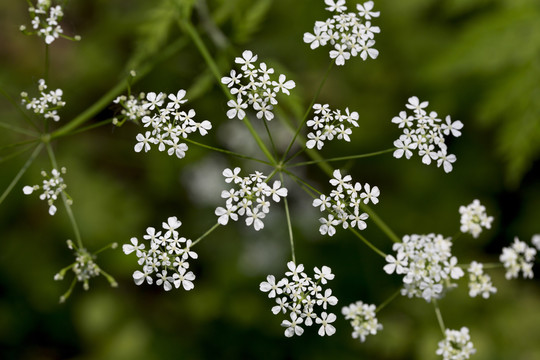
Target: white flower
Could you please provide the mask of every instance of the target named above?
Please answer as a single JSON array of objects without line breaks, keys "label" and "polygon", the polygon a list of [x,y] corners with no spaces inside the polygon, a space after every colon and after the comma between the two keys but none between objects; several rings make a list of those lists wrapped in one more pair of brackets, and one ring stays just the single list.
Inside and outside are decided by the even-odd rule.
[{"label": "white flower", "polygon": [[176,109],[180,108],[181,104],[187,102],[187,99],[183,99],[186,93],[186,91],[182,89],[178,91],[176,95],[174,94],[168,94],[168,99],[172,100],[167,104],[167,108],[171,108]]},{"label": "white flower", "polygon": [[297,316],[296,312],[292,312],[290,316],[291,321],[287,320],[283,320],[283,321],[280,326],[286,327],[285,332],[285,336],[287,337],[291,337],[295,335],[295,334],[298,336],[302,335],[304,331],[302,327],[298,326],[303,323],[303,318]]},{"label": "white flower", "polygon": [[148,94],[147,92],[146,98],[148,102],[144,104],[143,105],[143,109],[152,110],[154,110],[156,106],[157,107],[161,107],[163,103],[164,99],[164,94],[162,93],[149,92]]},{"label": "white flower", "polygon": [[187,272],[186,268],[181,267],[178,272],[179,273],[174,273],[172,278],[175,287],[178,288],[181,286],[187,291],[192,290],[194,287],[193,280],[195,280],[195,276],[192,271]]},{"label": "white flower", "polygon": [[242,103],[242,99],[238,97],[237,101],[232,100],[228,100],[227,105],[232,108],[226,112],[229,119],[232,119],[236,117],[241,120],[245,118],[246,115],[244,109],[246,109],[248,105],[247,103]]},{"label": "white flower", "polygon": [[328,280],[333,280],[335,275],[331,273],[331,269],[327,266],[323,266],[321,270],[318,269],[320,268],[315,267],[314,269],[315,275],[315,279],[320,281],[323,285],[327,283]]},{"label": "white flower", "polygon": [[380,13],[381,12],[374,12],[370,10],[372,10],[374,6],[374,2],[372,1],[368,1],[363,4],[364,5],[358,4],[357,5],[358,14],[368,20],[372,17],[379,17]]},{"label": "white flower", "polygon": [[384,266],[383,270],[387,273],[392,274],[395,270],[396,274],[401,274],[406,273],[407,270],[405,268],[408,264],[407,260],[405,257],[405,253],[399,252],[396,257],[393,256],[389,254],[385,258],[388,263],[388,264]]},{"label": "white flower", "polygon": [[144,135],[140,134],[137,134],[136,139],[138,142],[135,146],[134,148],[135,152],[139,152],[143,150],[143,148],[145,152],[147,152],[151,149],[151,145],[150,144],[154,143],[155,139],[152,136],[150,131],[146,131]]},{"label": "white flower", "polygon": [[132,244],[133,245],[128,244],[124,244],[122,248],[124,253],[127,255],[133,252],[134,251],[136,251],[138,257],[140,257],[142,253],[141,251],[145,248],[145,245],[141,243],[142,244],[138,244],[138,240],[136,237],[132,237],[130,240]]},{"label": "white flower", "polygon": [[444,360],[462,360],[469,359],[476,351],[470,339],[469,330],[467,327],[463,327],[459,330],[445,329],[445,339],[439,342],[436,354],[442,356]]},{"label": "white flower", "polygon": [[460,221],[461,225],[460,230],[464,233],[470,233],[475,239],[479,236],[482,231],[482,228],[490,229],[493,217],[487,215],[485,206],[483,206],[477,198],[472,203],[466,206],[460,206],[459,211],[461,215]]},{"label": "white flower", "polygon": [[329,336],[333,335],[336,331],[335,327],[330,323],[333,323],[336,319],[336,315],[332,313],[328,314],[326,312],[322,312],[321,317],[316,317],[316,322],[317,324],[321,324],[321,326],[318,332],[319,335],[322,336],[328,335]]},{"label": "white flower", "polygon": [[382,325],[377,320],[375,310],[375,305],[370,305],[362,302],[362,301],[358,301],[342,308],[342,313],[346,320],[350,320],[350,323],[353,328],[352,337],[356,339],[357,338],[362,342],[364,342],[367,335],[375,335],[378,331],[382,329]]},{"label": "white flower", "polygon": [[521,270],[524,278],[533,278],[534,276],[532,269],[537,251],[535,248],[529,246],[524,242],[515,237],[514,242],[511,247],[507,247],[503,248],[503,252],[500,256],[500,260],[506,269],[505,277],[508,279],[517,278]]}]

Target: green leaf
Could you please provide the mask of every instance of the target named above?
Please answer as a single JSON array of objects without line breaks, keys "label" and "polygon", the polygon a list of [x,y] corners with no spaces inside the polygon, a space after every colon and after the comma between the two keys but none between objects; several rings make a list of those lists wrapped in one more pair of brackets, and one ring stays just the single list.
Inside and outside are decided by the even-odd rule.
[{"label": "green leaf", "polygon": [[273,0],[258,0],[260,1],[249,2],[251,5],[244,13],[240,12],[235,13],[234,26],[235,30],[234,35],[234,40],[239,43],[245,43],[249,41],[254,33],[258,30],[260,26],[272,4]]}]

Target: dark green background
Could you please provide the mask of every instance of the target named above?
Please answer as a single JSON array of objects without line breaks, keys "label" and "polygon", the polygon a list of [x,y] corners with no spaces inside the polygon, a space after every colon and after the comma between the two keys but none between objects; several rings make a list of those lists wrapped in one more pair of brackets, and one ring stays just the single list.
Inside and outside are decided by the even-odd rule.
[{"label": "dark green background", "polygon": [[[353,175],[355,181],[379,185],[382,193],[376,211],[398,235],[433,232],[453,236],[459,229],[458,207],[478,198],[495,218],[492,228],[477,239],[461,235],[453,249],[462,264],[474,260],[496,262],[499,252],[517,236],[526,241],[539,231],[540,68],[540,4],[535,0],[382,0],[375,3],[382,16],[372,22],[382,28],[376,39],[380,58],[363,62],[357,57],[332,70],[318,100],[338,109],[347,107],[360,113],[360,127],[354,131],[352,143],[329,143],[321,152],[326,158],[388,149],[401,131],[389,121],[402,110],[410,95],[431,102],[428,109],[464,122],[463,136],[450,140],[449,151],[458,157],[452,173],[421,163],[419,158],[396,160],[390,155],[333,164]],[[269,312],[274,303],[258,290],[258,284],[270,273],[280,277],[290,256],[283,204],[273,205],[264,230],[257,232],[240,222],[217,230],[196,247],[200,259],[190,262],[197,276],[194,291],[177,290],[166,293],[156,287],[134,285],[130,275],[137,268],[134,255],[126,256],[119,250],[103,252],[97,263],[117,279],[120,287],[112,290],[102,277],[93,280],[87,293],[79,285],[66,304],[58,305],[58,297],[67,289],[71,275],[61,282],[53,282],[54,273],[74,260],[64,241],[74,236],[63,207],[51,218],[44,203],[35,196],[23,196],[22,186],[41,182],[40,171],[51,167],[44,152],[0,207],[0,357],[4,359],[263,359],[434,359],[437,342],[442,338],[431,303],[399,297],[379,314],[384,330],[362,344],[350,338],[351,328],[340,316],[336,322],[337,334],[330,338],[319,338],[316,327],[307,328],[302,338],[285,339],[279,318]],[[168,216],[177,215],[183,222],[180,234],[194,240],[214,224],[224,167],[241,165],[250,170],[258,168],[193,146],[182,161],[154,151],[144,154],[133,152],[138,126],[128,123],[119,129],[109,126],[60,139],[53,144],[60,164],[68,168],[65,178],[85,244],[92,251],[112,242],[125,243],[133,236],[141,237],[148,226],[158,227]],[[61,112],[63,124],[78,115],[123,78],[131,68],[157,56],[163,48],[183,35],[176,22],[176,2],[189,8],[187,1],[69,1],[62,25],[66,34],[81,34],[81,43],[57,40],[51,46],[50,88],[63,88],[67,105]],[[208,0],[208,9],[229,44],[221,49],[206,35],[202,37],[226,74],[234,58],[247,48],[298,84],[291,97],[283,101],[285,114],[294,119],[306,109],[329,63],[328,48],[312,50],[302,42],[303,33],[328,16],[323,1],[306,0],[288,1]],[[540,288],[537,280],[506,282],[502,269],[490,271],[498,293],[489,300],[468,298],[466,280],[439,302],[448,328],[468,327],[478,352],[473,359],[540,359]],[[319,213],[310,206],[311,199],[293,183],[288,183],[297,258],[311,272],[314,266],[330,265],[337,277],[329,285],[340,300],[334,312],[356,300],[379,304],[399,288],[400,278],[383,273],[384,261],[342,228],[332,239],[317,233]],[[182,51],[161,64],[134,86],[134,91],[188,91],[188,107],[196,109],[198,120],[209,119],[214,127],[208,137],[193,139],[259,156],[243,135],[240,121],[226,119],[226,99],[191,42]],[[0,5],[0,87],[15,99],[22,90],[35,95],[37,80],[44,75],[44,41],[18,33],[18,25],[30,23],[25,1],[3,1]],[[0,189],[5,189],[27,158],[29,152],[0,164]],[[24,126],[22,116],[4,97],[0,98],[0,121]],[[328,177],[315,166],[301,173],[318,189],[329,191]],[[391,241],[370,222],[364,236],[389,253]],[[279,143],[287,143],[290,137],[277,118],[270,124]],[[26,139],[2,129],[0,145]],[[110,118],[114,110],[105,107],[92,122]],[[205,199],[192,184],[201,185]],[[195,10],[191,20],[201,23]]]}]

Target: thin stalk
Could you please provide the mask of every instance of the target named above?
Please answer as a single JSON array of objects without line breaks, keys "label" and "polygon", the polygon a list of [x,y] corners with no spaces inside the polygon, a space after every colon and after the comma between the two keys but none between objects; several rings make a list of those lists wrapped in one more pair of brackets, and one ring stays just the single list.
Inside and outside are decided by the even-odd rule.
[{"label": "thin stalk", "polygon": [[351,227],[348,228],[348,229],[371,249],[376,253],[381,256],[381,257],[386,258],[387,255],[370,242],[362,235],[355,229]]},{"label": "thin stalk", "polygon": [[[308,161],[294,164],[288,166],[289,168],[294,167],[316,164],[322,162],[330,162],[348,160],[370,157],[380,155],[391,152],[395,151],[396,148],[388,149],[370,153],[354,155],[325,159]],[[292,158],[286,161],[289,162]]]},{"label": "thin stalk", "polygon": [[126,89],[129,81],[131,81],[132,84],[139,80],[151,71],[156,65],[165,60],[177,52],[182,48],[187,45],[188,42],[186,38],[180,38],[161,51],[159,55],[154,57],[152,61],[143,66],[137,70],[137,78],[130,80],[130,79],[131,75],[128,75],[118,83],[92,105],[67,124],[52,133],[50,138],[55,138],[66,135],[79,126],[93,118],[96,115]]},{"label": "thin stalk", "polygon": [[217,228],[220,226],[220,223],[218,222],[211,228],[198,238],[194,241],[192,243],[191,247],[195,246],[195,245],[207,236]]},{"label": "thin stalk", "polygon": [[277,159],[278,155],[277,149],[275,145],[274,141],[268,126],[267,122],[263,117],[263,123],[270,141],[275,158]]},{"label": "thin stalk", "polygon": [[[210,69],[227,98],[231,100],[235,100],[229,90],[221,81],[221,74],[216,63],[210,54],[206,46],[193,26],[189,21],[179,20],[179,26],[189,35]],[[260,148],[272,164],[276,164],[276,161],[262,140],[253,127],[247,116],[243,120],[243,121]]]},{"label": "thin stalk", "polygon": [[305,113],[303,118],[297,129],[282,158],[282,162],[286,158],[295,141],[304,125],[307,120],[313,106],[321,91],[323,86],[326,81],[331,70],[334,64],[334,60],[332,60],[313,98]]},{"label": "thin stalk", "polygon": [[398,243],[402,241],[383,220],[367,205],[363,203],[360,203],[360,208],[369,215],[372,220],[390,239],[392,241],[395,243]]},{"label": "thin stalk", "polygon": [[55,134],[51,135],[51,140],[62,136],[68,136],[80,133],[112,123],[112,119],[107,119],[97,123],[86,126],[75,130],[70,132],[63,135],[59,135]]},{"label": "thin stalk", "polygon": [[46,83],[48,83],[49,77],[50,57],[49,44],[45,44],[45,60],[44,79]]},{"label": "thin stalk", "polygon": [[0,197],[0,204],[1,204],[21,178],[28,168],[33,162],[35,160],[39,153],[42,149],[44,145],[43,143],[38,144],[35,149],[29,158],[25,163],[21,169],[16,175],[12,181],[5,190]]},{"label": "thin stalk", "polygon": [[11,148],[29,144],[36,143],[40,140],[36,139],[30,139],[28,140],[22,141],[14,143],[3,145],[5,146],[0,146],[0,151],[3,150]]},{"label": "thin stalk", "polygon": [[0,127],[1,127],[26,135],[35,137],[39,136],[39,133],[29,130],[10,124],[2,122],[0,122]]},{"label": "thin stalk", "polygon": [[[292,261],[296,264],[295,253],[294,240],[291,221],[288,204],[287,198],[285,196],[283,199],[284,201],[286,217],[289,236],[290,241],[291,251]],[[282,184],[284,180],[282,172],[281,174],[280,172],[280,177]]]},{"label": "thin stalk", "polygon": [[400,294],[401,290],[402,289],[399,289],[396,291],[380,305],[377,307],[375,311],[376,313],[380,311],[390,303]]},{"label": "thin stalk", "polygon": [[219,152],[240,158],[241,158],[254,161],[265,164],[271,166],[272,164],[266,161],[255,158],[245,155],[219,148],[208,145],[194,141],[188,138],[187,138],[182,139],[182,140],[195,145],[212,150],[218,152]]},{"label": "thin stalk", "polygon": [[[68,204],[67,197],[63,191],[61,193],[62,200],[67,213],[71,224],[74,231],[77,244],[79,248],[83,248],[83,244],[79,229],[73,213],[70,205]],[[47,151],[52,165],[54,169],[60,170],[59,169],[51,144],[47,140],[46,145]]]},{"label": "thin stalk", "polygon": [[433,303],[437,319],[438,323],[443,334],[445,334],[445,330],[446,330],[442,316],[441,312],[436,299],[433,299]]}]

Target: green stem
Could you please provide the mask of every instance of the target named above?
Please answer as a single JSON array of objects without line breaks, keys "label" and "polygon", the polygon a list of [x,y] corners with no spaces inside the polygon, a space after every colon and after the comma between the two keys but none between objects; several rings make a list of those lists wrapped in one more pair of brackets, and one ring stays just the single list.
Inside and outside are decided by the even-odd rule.
[{"label": "green stem", "polygon": [[1,122],[0,123],[0,127],[1,127],[26,135],[35,137],[39,136],[39,134],[30,130],[27,130],[7,123]]},{"label": "green stem", "polygon": [[39,153],[42,149],[44,144],[42,143],[38,145],[37,145],[35,149],[32,153],[28,160],[27,160],[23,166],[19,171],[3,193],[0,197],[0,204],[1,204],[26,171],[38,155]]},{"label": "green stem", "polygon": [[297,129],[282,158],[282,161],[284,161],[288,154],[305,123],[306,122],[314,104],[320,93],[324,84],[325,83],[332,68],[335,61],[332,60],[313,98],[305,113],[303,118]]},{"label": "green stem", "polygon": [[51,136],[51,140],[59,137],[66,136],[74,135],[75,134],[80,133],[112,123],[112,119],[107,119],[94,124],[89,125],[75,130],[68,133],[57,135],[59,134],[52,134]]},{"label": "green stem", "polygon": [[271,166],[272,164],[266,161],[255,158],[245,155],[237,153],[227,150],[215,147],[194,141],[188,138],[184,138],[183,141],[205,148],[218,152],[219,152],[240,158],[241,158],[254,161],[265,164]]},{"label": "green stem", "polygon": [[[55,138],[66,135],[79,126],[90,120],[109,104],[127,88],[128,81],[130,81],[130,75],[119,82],[92,105],[67,124],[52,133],[50,138]],[[153,61],[148,63],[137,70],[138,76],[130,82],[133,83],[141,79],[153,69],[158,64],[171,56],[187,45],[188,42],[186,38],[180,38],[162,51],[161,51],[159,56],[155,56]]]},{"label": "green stem", "polygon": [[[71,207],[68,203],[66,194],[62,190],[61,194],[62,200],[67,213],[71,224],[74,231],[77,244],[79,248],[83,248],[83,244],[79,229],[73,213]],[[51,145],[49,141],[44,144],[46,144],[47,151],[53,167],[59,171],[60,171]]]},{"label": "green stem", "polygon": [[360,208],[369,215],[372,220],[390,239],[392,241],[395,243],[398,243],[402,241],[383,220],[367,205],[363,203],[360,203]]},{"label": "green stem", "polygon": [[195,245],[211,233],[217,228],[221,225],[218,223],[217,223],[211,227],[211,228],[198,238],[194,241],[192,243],[191,247],[195,246]]},{"label": "green stem", "polygon": [[268,136],[270,141],[275,158],[277,159],[278,155],[277,149],[275,145],[274,141],[268,126],[266,119],[263,118],[262,120],[266,130]]},{"label": "green stem", "polygon": [[[289,210],[287,198],[285,196],[283,199],[284,201],[287,224],[290,242],[291,250],[292,261],[296,264],[295,253],[294,239],[293,234],[292,227]],[[283,185],[284,182],[283,175],[284,174],[280,173],[280,178]]]},{"label": "green stem", "polygon": [[5,146],[0,146],[0,151],[7,149],[24,145],[26,145],[38,142],[38,139],[29,139],[31,140],[27,140],[9,144],[3,145]]},{"label": "green stem", "polygon": [[446,330],[444,323],[441,312],[436,299],[433,299],[433,303],[437,319],[438,323],[443,334],[445,334],[445,328]]},{"label": "green stem", "polygon": [[[226,96],[231,100],[235,100],[235,98],[231,95],[229,90],[221,81],[221,74],[215,62],[209,52],[206,46],[193,26],[189,21],[179,20],[179,25],[190,37],[201,54]],[[260,148],[272,164],[276,164],[276,161],[262,140],[253,127],[247,116],[243,120],[243,121]]]},{"label": "green stem", "polygon": [[377,307],[375,311],[376,313],[380,311],[390,303],[400,294],[401,290],[402,289],[399,289],[396,291],[380,305]]},{"label": "green stem", "polygon": [[355,229],[351,227],[348,228],[348,229],[371,249],[379,255],[384,258],[386,258],[387,255],[370,242],[362,235]]},{"label": "green stem", "polygon": [[[339,161],[357,159],[361,158],[365,158],[379,155],[395,151],[396,148],[390,148],[392,149],[388,149],[370,153],[363,154],[338,157],[327,159],[315,160],[298,163],[287,166],[290,167],[295,167],[308,165],[315,164],[322,162],[322,161],[327,162]],[[288,162],[293,159],[292,158],[288,160],[286,161]]]},{"label": "green stem", "polygon": [[48,83],[49,77],[50,57],[49,44],[45,44],[45,60],[44,79],[46,83]]}]

